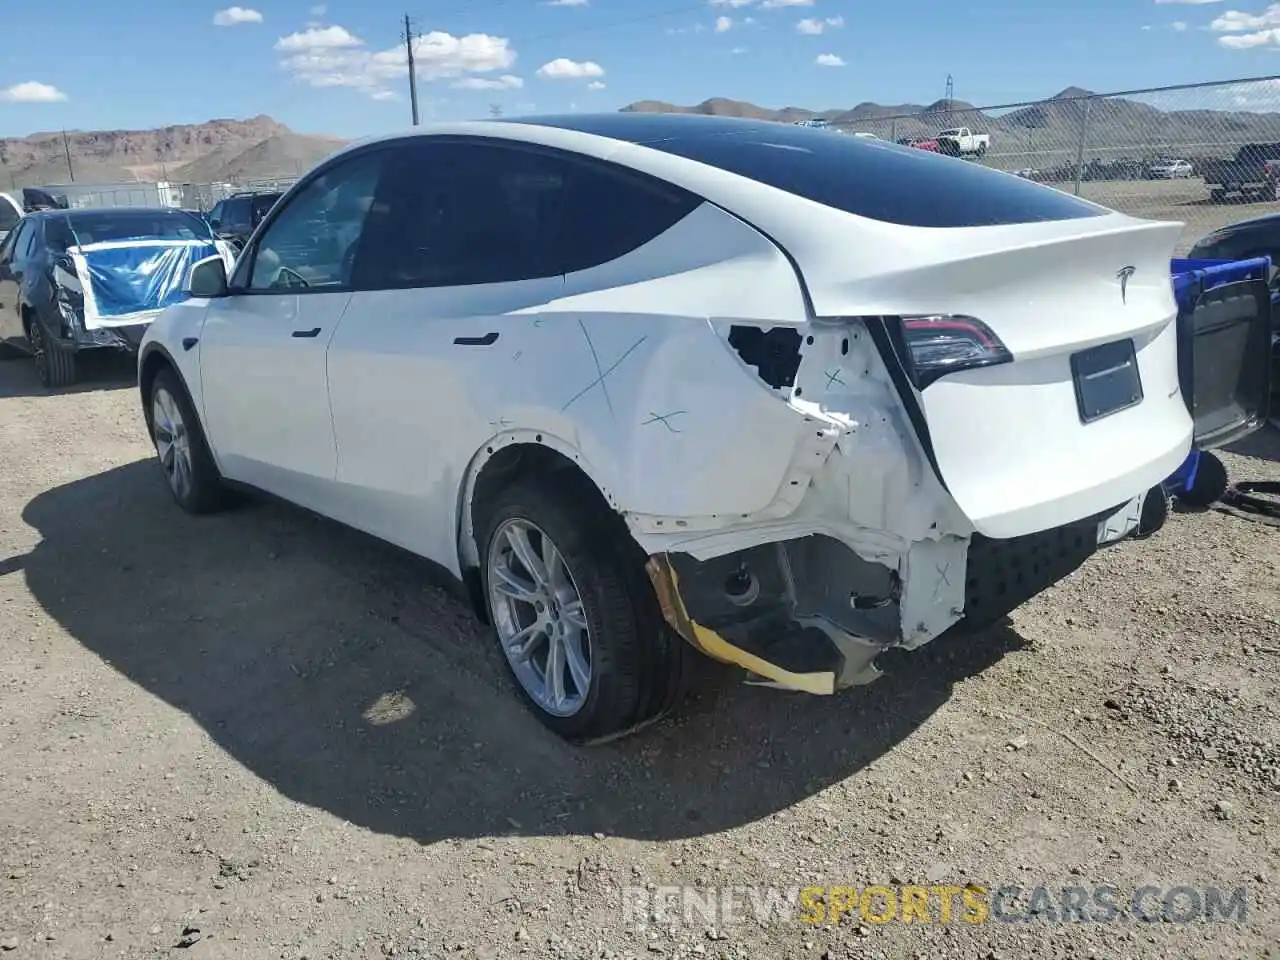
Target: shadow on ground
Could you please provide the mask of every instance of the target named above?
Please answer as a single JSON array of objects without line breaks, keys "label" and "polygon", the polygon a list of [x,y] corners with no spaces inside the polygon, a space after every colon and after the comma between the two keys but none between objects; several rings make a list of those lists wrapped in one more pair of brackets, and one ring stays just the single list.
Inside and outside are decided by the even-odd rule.
[{"label": "shadow on ground", "polygon": [[40,384],[33,359],[14,353],[0,357],[0,398],[44,396],[118,389],[135,386],[137,382],[136,358],[132,355],[112,350],[96,350],[83,353],[77,358],[77,382],[69,388],[49,389]]},{"label": "shadow on ground", "polygon": [[286,795],[377,831],[429,841],[500,834],[591,834],[667,840],[735,827],[786,808],[895,748],[949,698],[954,683],[980,672],[1023,643],[1004,627],[969,638],[946,638],[915,653],[893,658],[889,675],[869,687],[825,699],[745,686],[717,669],[678,717],[611,746],[575,750],[546,733],[515,699],[498,652],[464,606],[429,582],[434,568],[368,538],[286,506],[255,502],[218,517],[188,518],[172,504],[153,463],[142,461],[51,490],[29,503],[22,516],[43,535],[42,543],[7,569],[23,568],[31,593],[70,634],[126,677],[194,718],[229,755]]}]

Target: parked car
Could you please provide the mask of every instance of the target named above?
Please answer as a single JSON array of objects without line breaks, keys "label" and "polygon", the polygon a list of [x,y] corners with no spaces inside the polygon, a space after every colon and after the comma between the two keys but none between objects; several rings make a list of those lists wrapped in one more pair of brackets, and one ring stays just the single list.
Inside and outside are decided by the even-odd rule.
[{"label": "parked car", "polygon": [[235,194],[217,202],[206,218],[217,236],[232,243],[237,250],[242,247],[261,220],[283,194],[279,191],[261,192],[248,191]]},{"label": "parked car", "polygon": [[1239,148],[1234,160],[1206,160],[1202,165],[1202,175],[1213,202],[1222,202],[1232,195],[1239,195],[1242,200],[1253,199],[1280,199],[1280,143],[1250,143]]},{"label": "parked car", "polygon": [[990,134],[979,134],[966,127],[959,127],[942,131],[936,138],[942,146],[942,151],[962,156],[974,155],[979,156],[984,156],[990,148],[991,138]]},{"label": "parked car", "polygon": [[224,484],[261,489],[429,558],[459,579],[493,628],[520,693],[545,725],[576,742],[626,733],[668,709],[686,675],[689,649],[740,666],[772,684],[823,695],[876,677],[875,659],[888,647],[916,648],[950,629],[987,625],[1137,527],[1145,499],[1188,456],[1195,428],[1179,389],[1170,259],[1182,225],[1137,220],[1051,188],[990,170],[790,125],[717,117],[624,113],[446,123],[345,148],[308,173],[267,215],[229,274],[216,256],[192,268],[189,299],[165,311],[145,333],[139,360],[139,395],[163,475],[179,507],[197,514],[225,507]]},{"label": "parked car", "polygon": [[907,137],[898,139],[897,144],[911,147],[929,152],[941,153],[941,146],[938,139],[918,137]]},{"label": "parked car", "polygon": [[76,378],[76,357],[84,350],[108,348],[137,350],[145,326],[165,307],[186,297],[185,286],[190,265],[209,256],[225,256],[230,265],[230,248],[218,244],[204,221],[176,209],[110,208],[43,211],[25,215],[0,247],[0,347],[32,355],[42,383],[53,388],[70,385]]},{"label": "parked car", "polygon": [[0,244],[7,236],[24,214],[21,204],[9,194],[0,192]]},{"label": "parked car", "polygon": [[1272,214],[1231,224],[1214,231],[1197,241],[1187,254],[1188,259],[1211,260],[1242,260],[1265,256],[1270,258],[1272,265],[1270,280],[1273,304],[1272,349],[1272,397],[1270,407],[1272,422],[1280,426],[1280,214]]},{"label": "parked car", "polygon": [[1190,178],[1195,171],[1190,161],[1184,159],[1170,158],[1162,158],[1156,160],[1149,165],[1147,172],[1147,179],[1173,179]]}]

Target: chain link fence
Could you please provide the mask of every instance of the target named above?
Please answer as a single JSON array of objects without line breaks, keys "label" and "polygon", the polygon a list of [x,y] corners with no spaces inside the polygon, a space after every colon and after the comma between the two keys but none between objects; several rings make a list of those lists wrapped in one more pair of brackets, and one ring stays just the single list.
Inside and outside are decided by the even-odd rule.
[{"label": "chain link fence", "polygon": [[1136,216],[1186,222],[1180,253],[1209,231],[1234,221],[1280,210],[1280,80],[1279,76],[1098,94],[1071,89],[1048,100],[980,107],[944,100],[920,112],[895,114],[885,111],[861,117],[846,114],[832,121],[830,127],[853,135],[872,136],[954,156],[1051,185]]},{"label": "chain link fence", "polygon": [[240,192],[282,192],[295,183],[298,177],[267,177],[214,183],[141,182],[104,184],[79,183],[47,185],[41,188],[57,197],[65,198],[70,208],[103,207],[172,207],[207,212],[219,201]]}]

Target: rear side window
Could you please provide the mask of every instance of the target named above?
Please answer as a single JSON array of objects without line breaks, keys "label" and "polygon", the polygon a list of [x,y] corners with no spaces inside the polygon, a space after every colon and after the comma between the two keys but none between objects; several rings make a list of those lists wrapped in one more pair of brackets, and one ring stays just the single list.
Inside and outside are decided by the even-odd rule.
[{"label": "rear side window", "polygon": [[572,156],[490,142],[442,141],[402,145],[370,213],[357,258],[355,285],[360,289],[470,285],[534,279],[578,271],[617,259],[664,232],[698,205],[698,198],[645,177]]},{"label": "rear side window", "polygon": [[527,122],[608,136],[712,166],[861,217],[912,227],[968,227],[1067,220],[1108,214],[1109,210],[1058,190],[966,161],[828,130],[772,122],[698,116],[621,114],[617,115],[534,118]]}]

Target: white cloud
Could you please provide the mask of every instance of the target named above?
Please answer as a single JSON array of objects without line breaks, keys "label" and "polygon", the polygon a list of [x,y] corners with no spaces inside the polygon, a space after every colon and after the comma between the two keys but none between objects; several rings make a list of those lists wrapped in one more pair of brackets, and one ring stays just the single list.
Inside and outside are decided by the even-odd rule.
[{"label": "white cloud", "polygon": [[216,11],[213,17],[213,24],[217,26],[232,26],[244,23],[262,23],[264,18],[260,12],[253,9],[233,6],[228,8]]},{"label": "white cloud", "polygon": [[840,67],[845,66],[845,61],[837,55],[831,54],[820,54],[815,59],[814,64],[827,67]]},{"label": "white cloud", "polygon": [[844,19],[838,15],[824,19],[814,18],[805,18],[796,23],[797,32],[808,35],[819,35],[829,28],[838,28],[844,26]]},{"label": "white cloud", "polygon": [[748,52],[748,48],[743,46],[739,46],[731,49],[730,53],[734,55],[739,55],[744,54]]},{"label": "white cloud", "polygon": [[722,7],[727,7],[735,9],[751,5],[755,0],[709,0],[711,6]]},{"label": "white cloud", "polygon": [[552,6],[563,6],[567,7],[582,6],[588,5],[588,0],[547,0],[547,5]]},{"label": "white cloud", "polygon": [[502,75],[496,78],[466,77],[453,82],[450,86],[457,89],[472,90],[506,90],[523,88],[524,83],[523,79],[517,76],[509,75]]},{"label": "white cloud", "polygon": [[733,22],[732,18],[727,16],[721,16],[716,19],[714,30],[718,33],[722,33],[731,29]]},{"label": "white cloud", "polygon": [[770,9],[794,7],[806,7],[813,6],[815,0],[764,0],[760,5],[762,9]]},{"label": "white cloud", "polygon": [[54,86],[34,81],[28,81],[16,84],[4,89],[0,89],[0,102],[23,103],[47,103],[63,101],[69,99],[66,94]]},{"label": "white cloud", "polygon": [[[284,56],[280,65],[301,81],[317,88],[343,87],[358,90],[379,99],[385,99],[386,83],[407,76],[407,60],[404,48],[399,45],[379,51],[369,51],[364,41],[341,26],[314,28],[280,38],[275,46]],[[506,38],[480,34],[458,37],[436,31],[417,38],[413,46],[418,76],[422,80],[449,79],[511,68],[517,56]]]},{"label": "white cloud", "polygon": [[1221,46],[1231,49],[1247,49],[1276,44],[1280,44],[1280,29],[1274,28],[1251,33],[1235,34],[1226,35],[1218,38],[1218,42]]},{"label": "white cloud", "polygon": [[317,18],[325,16],[327,9],[327,4],[318,4],[311,7],[309,11],[310,15]]},{"label": "white cloud", "polygon": [[1151,25],[1143,25],[1140,30],[1146,31],[1150,31],[1153,29]]},{"label": "white cloud", "polygon": [[1280,26],[1280,3],[1272,3],[1260,14],[1252,14],[1230,9],[1210,22],[1210,29],[1217,32],[1236,32],[1255,31]]},{"label": "white cloud", "polygon": [[1173,4],[1196,5],[1200,5],[1221,2],[1221,0],[1155,0],[1155,4]]},{"label": "white cloud", "polygon": [[1177,32],[1185,32],[1189,26],[1187,22],[1183,21],[1175,21],[1171,23],[1172,29]]},{"label": "white cloud", "polygon": [[400,100],[399,95],[393,91],[385,89],[373,90],[369,95],[373,100],[380,101],[391,101]]},{"label": "white cloud", "polygon": [[337,25],[323,28],[311,28],[278,39],[275,45],[277,51],[295,53],[329,50],[362,46],[365,42],[342,27]]},{"label": "white cloud", "polygon": [[606,87],[605,83],[597,80],[587,83],[587,89],[593,91],[599,91],[605,89]]},{"label": "white cloud", "polygon": [[539,77],[552,80],[596,78],[602,77],[606,71],[597,63],[590,61],[577,62],[566,58],[558,58],[542,65],[536,72]]}]

